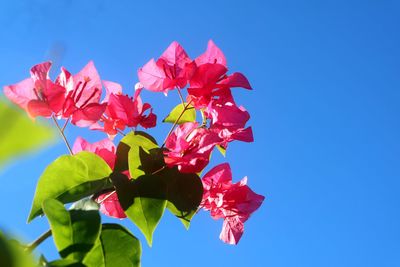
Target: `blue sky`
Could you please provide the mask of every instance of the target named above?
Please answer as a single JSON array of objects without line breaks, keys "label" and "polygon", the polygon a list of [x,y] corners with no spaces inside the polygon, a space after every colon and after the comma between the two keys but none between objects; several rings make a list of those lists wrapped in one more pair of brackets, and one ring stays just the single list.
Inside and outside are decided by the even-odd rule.
[{"label": "blue sky", "polygon": [[[249,79],[255,91],[235,90],[236,100],[250,111],[256,141],[252,144],[232,143],[225,159],[215,153],[212,165],[229,160],[236,181],[247,175],[251,188],[267,197],[264,204],[245,225],[245,234],[237,247],[224,245],[218,238],[222,222],[213,220],[204,211],[195,218],[188,233],[170,214],[165,216],[155,234],[154,245],[150,250],[143,242],[143,266],[275,266],[400,266],[400,163],[399,123],[400,75],[400,3],[396,1],[207,1],[99,1],[1,1],[0,8],[0,85],[10,84],[25,78],[31,66],[44,60],[53,50],[62,51],[61,63],[75,73],[92,58],[103,79],[118,81],[129,91],[137,81],[136,70],[152,57],[158,57],[173,39],[179,41],[193,57],[204,51],[208,39],[213,39],[226,54],[230,70],[243,72]],[[47,148],[24,157],[10,165],[0,173],[1,226],[30,242],[48,227],[45,218],[36,220],[29,225],[25,223],[37,180],[46,165],[66,150],[61,141]],[[161,119],[178,100],[176,95],[165,96],[146,93],[142,96],[156,107],[155,111]],[[94,141],[105,136],[70,127],[67,133],[71,141],[79,134]],[[39,248],[52,259],[56,256],[50,240]],[[166,135],[167,126],[150,132],[160,140]],[[143,237],[128,220],[123,222],[144,242]]]}]

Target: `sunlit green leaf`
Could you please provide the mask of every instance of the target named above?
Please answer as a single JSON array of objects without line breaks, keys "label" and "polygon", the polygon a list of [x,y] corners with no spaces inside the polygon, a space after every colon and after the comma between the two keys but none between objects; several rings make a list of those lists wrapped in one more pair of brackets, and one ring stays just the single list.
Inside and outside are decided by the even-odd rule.
[{"label": "sunlit green leaf", "polygon": [[[163,120],[163,122],[174,123],[179,119],[178,123],[176,124],[181,124],[187,122],[195,122],[196,120],[196,112],[195,108],[191,105],[190,104],[182,115],[182,113],[187,104],[185,102],[183,106],[182,103],[174,107],[167,117]],[[180,118],[178,117],[181,116]]]},{"label": "sunlit green leaf", "polygon": [[141,259],[141,246],[140,241],[125,228],[117,224],[103,224],[101,234],[94,247],[86,256],[83,262],[87,267],[139,267]]},{"label": "sunlit green leaf", "polygon": [[53,199],[48,199],[43,202],[43,210],[49,221],[50,226],[55,244],[61,257],[81,261],[84,257],[93,247],[100,234],[100,216],[98,211],[94,210],[71,210],[67,211],[64,206],[60,201]]},{"label": "sunlit green leaf", "polygon": [[59,259],[61,260],[56,260],[48,263],[44,266],[46,267],[88,267],[79,261],[70,259]]},{"label": "sunlit green leaf", "polygon": [[[0,100],[0,122],[1,126],[0,137],[0,166],[14,157],[38,148],[44,144],[54,140],[54,132],[51,128],[36,122],[36,123],[29,119],[27,115],[20,111],[8,105]],[[27,133],[29,133],[29,138],[27,138]]]},{"label": "sunlit green leaf", "polygon": [[63,203],[73,202],[93,194],[103,189],[111,186],[108,177],[112,171],[106,162],[96,154],[84,151],[73,156],[67,155],[61,156],[48,166],[43,173],[38,182],[28,222],[42,214],[41,206],[44,200],[51,198],[57,199]]},{"label": "sunlit green leaf", "polygon": [[219,145],[216,146],[220,153],[225,157],[226,155],[226,148],[223,147]]}]

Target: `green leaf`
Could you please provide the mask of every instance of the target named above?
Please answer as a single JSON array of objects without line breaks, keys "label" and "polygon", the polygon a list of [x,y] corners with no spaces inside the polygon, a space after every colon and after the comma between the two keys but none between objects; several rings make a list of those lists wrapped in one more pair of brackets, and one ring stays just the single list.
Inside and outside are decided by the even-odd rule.
[{"label": "green leaf", "polygon": [[125,228],[117,224],[103,224],[100,237],[97,241],[94,248],[88,253],[83,262],[88,267],[139,267],[141,259],[141,246],[140,241]]},{"label": "green leaf", "polygon": [[43,210],[49,221],[50,226],[55,244],[61,257],[73,260],[81,261],[84,257],[93,247],[100,234],[100,216],[97,210],[90,210],[86,211],[82,210],[73,210],[67,211],[64,206],[60,201],[53,199],[48,199],[43,202]]},{"label": "green leaf", "polygon": [[[51,141],[54,139],[54,132],[51,128],[38,123],[34,123],[27,115],[11,107],[2,101],[0,99],[0,122],[2,130],[0,132],[0,166],[12,158],[27,152],[34,150]],[[27,133],[29,133],[29,138],[25,138]]]},{"label": "green leaf", "polygon": [[32,220],[36,217],[42,214],[41,206],[44,200],[51,198],[57,199],[63,203],[73,202],[93,194],[101,190],[111,186],[108,177],[112,171],[106,162],[100,157],[93,153],[83,151],[78,154],[72,156],[68,155],[61,156],[48,166],[43,173],[38,182],[28,222]]},{"label": "green leaf", "polygon": [[74,260],[70,259],[62,259],[54,261],[53,261],[46,264],[45,267],[88,267],[85,265],[79,261]]},{"label": "green leaf", "polygon": [[219,145],[216,145],[217,148],[221,154],[225,157],[226,155],[226,148],[223,147]]},{"label": "green leaf", "polygon": [[[162,122],[175,123],[178,118],[182,113],[187,103],[184,103],[184,105],[181,103],[174,107],[170,113]],[[191,105],[189,105],[177,123],[177,124],[181,124],[187,122],[195,122],[196,120],[196,112],[195,108]]]},{"label": "green leaf", "polygon": [[180,219],[184,226],[188,229],[192,218],[196,213],[199,206],[201,202],[203,193],[203,186],[201,180],[197,174],[180,173],[176,167],[174,168],[167,168],[158,174],[158,175],[163,177],[164,180],[167,180],[167,189],[168,187],[167,196],[168,202],[167,207],[170,212]]},{"label": "green leaf", "polygon": [[188,228],[190,221],[196,212],[201,202],[203,191],[203,187],[200,178],[195,174],[184,174],[179,172],[177,168],[166,168],[154,174],[149,174],[143,175],[134,180],[130,180],[125,175],[114,173],[111,177],[115,186],[120,203],[126,214],[142,232],[151,247],[153,234],[161,218],[166,206],[176,216],[180,219],[186,228]]},{"label": "green leaf", "polygon": [[34,267],[35,265],[33,259],[29,253],[25,252],[22,246],[15,240],[11,240],[5,235],[0,231],[0,266],[9,267]]},{"label": "green leaf", "polygon": [[114,171],[119,172],[125,171],[129,169],[130,173],[130,176],[134,179],[145,173],[141,169],[142,164],[138,156],[141,149],[147,152],[153,149],[158,148],[158,146],[154,139],[149,135],[142,132],[131,132],[124,137],[121,141],[117,148],[117,157],[115,166]]},{"label": "green leaf", "polygon": [[70,208],[70,210],[99,210],[100,206],[98,203],[91,198],[89,197],[90,198],[85,198],[73,203]]},{"label": "green leaf", "polygon": [[144,235],[150,247],[152,244],[152,240],[153,234],[163,214],[167,204],[166,195],[166,189],[164,181],[160,180],[158,176],[150,175],[143,175],[134,180],[127,177],[122,174],[114,173],[111,177],[114,185],[116,189],[119,201],[127,216],[141,231]]}]

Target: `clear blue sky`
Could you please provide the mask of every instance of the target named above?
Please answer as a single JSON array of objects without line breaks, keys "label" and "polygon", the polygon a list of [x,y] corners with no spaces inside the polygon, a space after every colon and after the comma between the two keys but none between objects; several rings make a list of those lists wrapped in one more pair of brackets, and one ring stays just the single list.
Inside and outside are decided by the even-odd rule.
[{"label": "clear blue sky", "polygon": [[[0,85],[9,84],[26,77],[30,66],[45,59],[53,47],[64,50],[62,63],[75,73],[92,58],[104,79],[120,81],[129,91],[137,80],[136,69],[153,57],[158,57],[173,39],[179,41],[192,56],[197,55],[205,49],[208,39],[212,38],[225,52],[231,70],[245,72],[254,88],[252,92],[237,90],[234,97],[250,111],[256,141],[252,144],[232,143],[226,159],[232,164],[235,181],[247,175],[252,188],[267,197],[264,204],[245,225],[245,234],[237,247],[224,245],[218,238],[222,222],[213,220],[204,212],[195,218],[188,233],[169,213],[165,216],[155,234],[154,245],[150,250],[143,242],[143,266],[253,266],[258,267],[309,266],[400,266],[400,121],[400,2],[393,1],[296,1],[118,1],[48,1],[26,1],[0,1]],[[37,179],[46,165],[67,149],[60,143],[25,157],[0,173],[0,204],[1,208],[0,225],[30,242],[48,227],[45,218],[36,220],[30,225],[25,224]],[[153,104],[159,117],[163,117],[179,98],[173,94],[166,99],[161,95],[146,94],[144,98]],[[72,139],[78,135],[88,136],[88,131],[69,128],[68,135]],[[51,241],[39,248],[54,258]],[[151,132],[160,140],[164,137],[167,127]],[[125,224],[144,242],[144,237],[126,220]],[[225,160],[216,154],[213,164]],[[102,138],[99,133],[92,140]]]}]

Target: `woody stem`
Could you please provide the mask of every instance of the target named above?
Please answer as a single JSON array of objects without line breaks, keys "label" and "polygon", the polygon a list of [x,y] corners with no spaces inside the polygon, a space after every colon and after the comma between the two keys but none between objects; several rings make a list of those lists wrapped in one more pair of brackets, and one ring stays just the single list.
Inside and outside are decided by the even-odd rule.
[{"label": "woody stem", "polygon": [[30,252],[34,250],[37,247],[44,241],[49,237],[53,234],[52,233],[50,229],[48,230],[40,236],[34,241],[28,245],[25,249],[26,252]]},{"label": "woody stem", "polygon": [[[69,143],[65,135],[63,130],[58,123],[57,120],[53,114],[52,117],[52,118],[55,124],[58,129],[60,134],[63,139],[65,144],[66,144],[67,148],[71,155],[73,155],[73,153]],[[65,128],[64,126],[63,128]]]},{"label": "woody stem", "polygon": [[189,109],[188,108],[192,101],[188,101],[190,102],[188,103],[184,106],[184,108],[181,113],[175,121],[173,125],[167,135],[165,139],[164,140],[163,145],[160,147],[162,148],[164,147],[166,142],[168,138],[171,134],[175,128],[181,118],[185,112],[185,111]]}]

